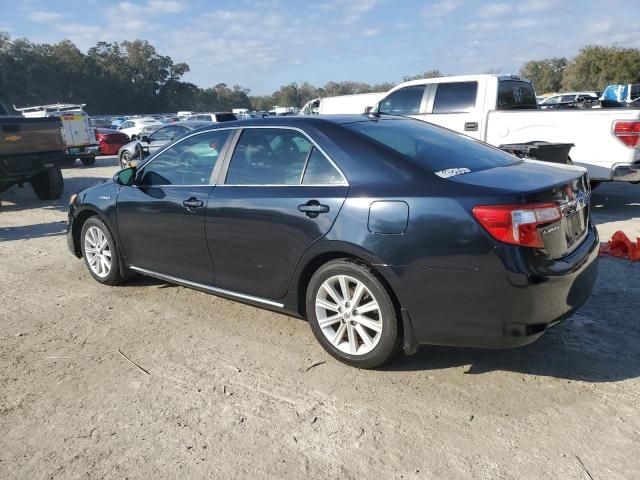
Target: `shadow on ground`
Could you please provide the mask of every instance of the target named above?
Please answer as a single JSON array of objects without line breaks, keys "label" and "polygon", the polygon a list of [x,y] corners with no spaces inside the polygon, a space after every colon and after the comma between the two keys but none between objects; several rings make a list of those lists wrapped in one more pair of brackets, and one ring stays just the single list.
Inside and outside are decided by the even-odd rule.
[{"label": "shadow on ground", "polygon": [[31,225],[10,227],[0,227],[0,241],[10,241],[23,240],[61,235],[66,233],[66,222],[62,221],[45,223]]}]

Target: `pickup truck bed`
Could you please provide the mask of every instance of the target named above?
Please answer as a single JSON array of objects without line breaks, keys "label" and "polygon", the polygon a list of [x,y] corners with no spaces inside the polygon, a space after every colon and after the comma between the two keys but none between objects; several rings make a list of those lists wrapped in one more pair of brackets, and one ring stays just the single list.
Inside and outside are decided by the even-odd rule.
[{"label": "pickup truck bed", "polygon": [[63,189],[63,182],[60,167],[69,162],[68,158],[65,154],[61,131],[61,123],[59,118],[28,118],[9,116],[0,116],[0,193],[16,184],[21,186],[25,183],[31,183],[37,195],[42,199],[48,199],[59,198]]}]

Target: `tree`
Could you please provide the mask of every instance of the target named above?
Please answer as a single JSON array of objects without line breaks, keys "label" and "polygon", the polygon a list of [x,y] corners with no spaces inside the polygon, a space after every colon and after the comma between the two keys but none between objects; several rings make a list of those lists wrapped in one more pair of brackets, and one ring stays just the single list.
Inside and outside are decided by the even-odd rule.
[{"label": "tree", "polygon": [[640,49],[613,47],[589,46],[583,47],[570,65],[565,70],[562,84],[563,88],[570,90],[603,90],[608,84],[625,83],[635,83],[640,82]]},{"label": "tree", "polygon": [[563,78],[563,73],[568,63],[566,58],[554,58],[530,61],[524,64],[520,70],[520,75],[532,81],[533,85],[537,92],[542,93],[550,93],[560,91]]},{"label": "tree", "polygon": [[403,76],[403,82],[414,80],[433,78],[444,77],[442,76],[446,76],[437,69],[432,70],[428,70],[420,74],[409,76]]}]

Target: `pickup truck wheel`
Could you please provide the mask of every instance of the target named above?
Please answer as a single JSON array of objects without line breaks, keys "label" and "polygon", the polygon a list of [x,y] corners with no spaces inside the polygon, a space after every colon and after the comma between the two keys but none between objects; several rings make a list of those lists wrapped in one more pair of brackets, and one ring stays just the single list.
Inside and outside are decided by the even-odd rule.
[{"label": "pickup truck wheel", "polygon": [[61,170],[56,167],[40,173],[30,179],[31,186],[38,197],[43,200],[51,200],[60,198],[63,192],[64,186],[64,182]]},{"label": "pickup truck wheel", "polygon": [[107,226],[97,217],[91,217],[83,224],[80,239],[83,258],[86,265],[90,273],[94,279],[101,283],[109,285],[117,285],[123,282],[125,278],[120,269],[120,260],[117,248],[114,240]]},{"label": "pickup truck wheel", "polygon": [[88,156],[90,157],[85,157],[81,158],[82,163],[87,166],[89,166],[94,165],[96,161],[96,157],[94,156]]}]

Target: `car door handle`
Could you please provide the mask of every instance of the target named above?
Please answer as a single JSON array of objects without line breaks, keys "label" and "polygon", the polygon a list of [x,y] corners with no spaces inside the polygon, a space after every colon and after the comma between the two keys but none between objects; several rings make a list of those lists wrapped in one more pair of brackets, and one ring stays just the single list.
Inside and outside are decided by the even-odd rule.
[{"label": "car door handle", "polygon": [[478,129],[478,122],[466,122],[464,125],[464,130],[467,131],[477,131]]},{"label": "car door handle", "polygon": [[204,206],[204,203],[200,200],[194,197],[191,198],[182,202],[183,206],[187,208],[187,209],[191,211],[200,208]]},{"label": "car door handle", "polygon": [[310,200],[305,204],[299,205],[298,208],[299,211],[305,213],[308,217],[313,218],[317,217],[321,213],[326,213],[330,211],[329,206],[320,204],[317,200]]}]

